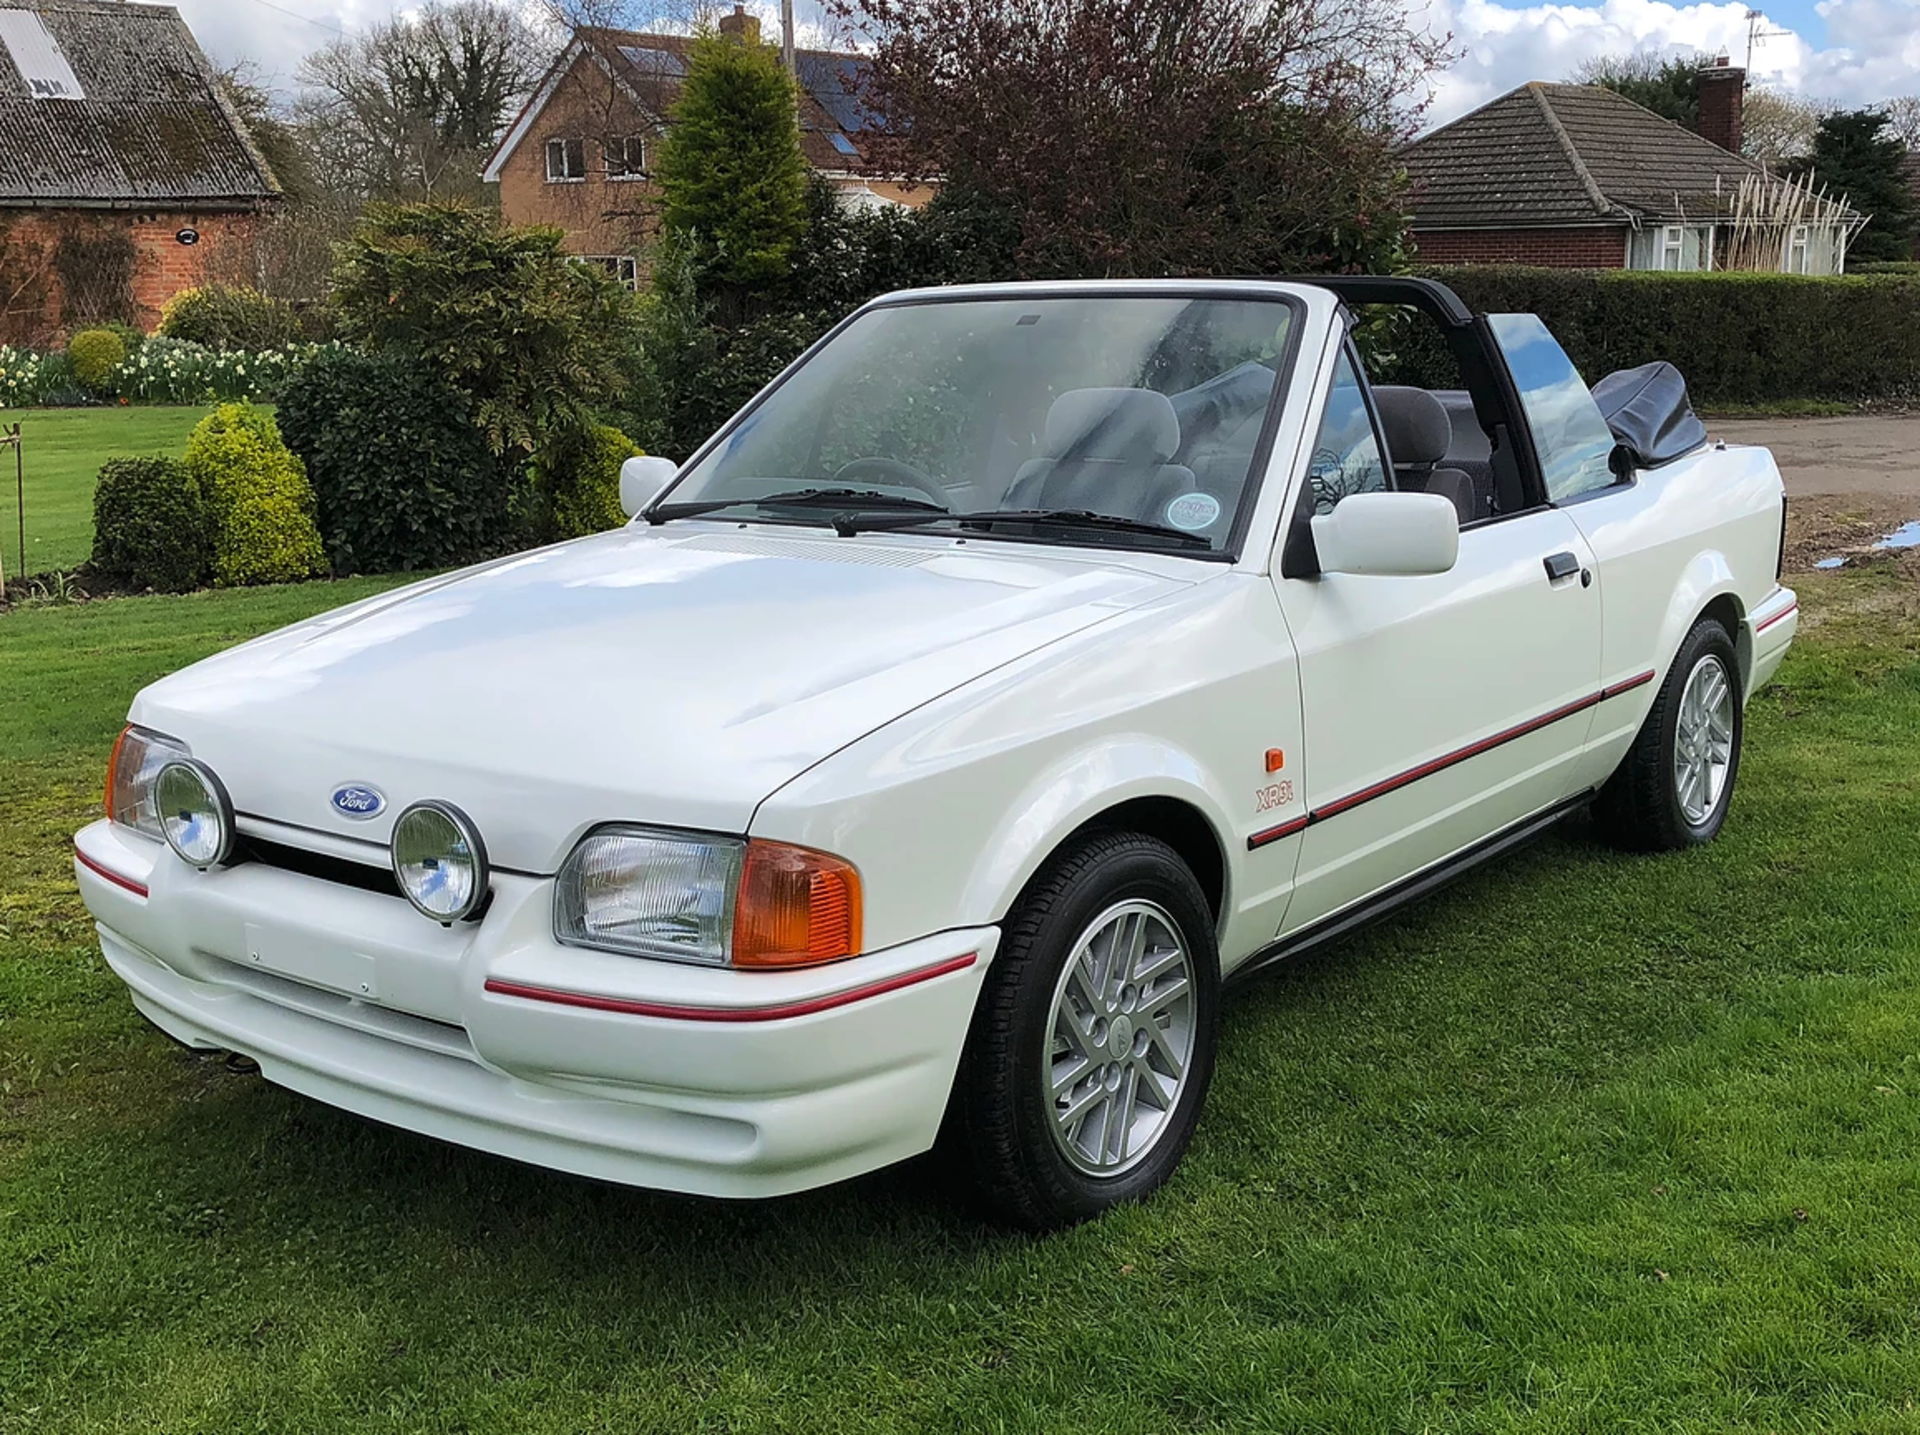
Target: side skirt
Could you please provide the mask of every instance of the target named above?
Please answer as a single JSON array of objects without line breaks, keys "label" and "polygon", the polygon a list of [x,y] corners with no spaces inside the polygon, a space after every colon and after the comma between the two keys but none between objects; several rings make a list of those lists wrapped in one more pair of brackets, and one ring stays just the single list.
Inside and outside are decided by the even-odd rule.
[{"label": "side skirt", "polygon": [[1590,790],[1560,802],[1490,836],[1348,908],[1338,911],[1283,937],[1256,952],[1227,977],[1228,986],[1235,987],[1277,963],[1345,937],[1433,893],[1482,864],[1528,842],[1592,800],[1594,792]]}]

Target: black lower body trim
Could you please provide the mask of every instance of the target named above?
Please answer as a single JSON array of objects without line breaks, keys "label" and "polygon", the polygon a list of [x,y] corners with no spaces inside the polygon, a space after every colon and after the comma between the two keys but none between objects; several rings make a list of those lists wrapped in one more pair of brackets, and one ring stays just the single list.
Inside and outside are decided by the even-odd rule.
[{"label": "black lower body trim", "polygon": [[1262,948],[1228,975],[1229,984],[1236,985],[1273,964],[1348,935],[1441,888],[1476,867],[1527,842],[1592,800],[1592,790],[1562,801],[1496,833],[1350,907],[1334,912]]}]

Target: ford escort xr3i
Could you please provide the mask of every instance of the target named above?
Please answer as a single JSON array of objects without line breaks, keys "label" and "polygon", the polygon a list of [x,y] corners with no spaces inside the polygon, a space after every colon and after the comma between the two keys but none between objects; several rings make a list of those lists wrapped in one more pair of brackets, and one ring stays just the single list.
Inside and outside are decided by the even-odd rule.
[{"label": "ford escort xr3i", "polygon": [[[1224,982],[1347,931],[1589,804],[1607,836],[1643,850],[1709,841],[1728,816],[1747,700],[1779,665],[1797,621],[1780,573],[1783,485],[1767,451],[1710,443],[1671,368],[1653,364],[1588,387],[1537,318],[1470,314],[1450,291],[1425,281],[1361,279],[985,286],[888,295],[855,312],[680,467],[638,458],[622,474],[628,527],[417,583],[239,646],[141,690],[110,764],[106,818],[77,834],[76,874],[108,961],[151,1021],[186,1044],[245,1053],[270,1081],[373,1118],[526,1161],[615,1181],[733,1198],[791,1193],[948,1145],[992,1210],[1032,1228],[1071,1223],[1160,1186],[1188,1147],[1212,1072]],[[1370,384],[1351,333],[1356,306],[1405,304],[1442,335],[1463,387],[1438,391]]]}]

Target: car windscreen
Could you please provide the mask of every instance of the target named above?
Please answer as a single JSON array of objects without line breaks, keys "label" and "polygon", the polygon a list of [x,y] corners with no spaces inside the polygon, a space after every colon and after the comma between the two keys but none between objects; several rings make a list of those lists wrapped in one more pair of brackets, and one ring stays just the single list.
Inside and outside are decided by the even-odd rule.
[{"label": "car windscreen", "polygon": [[881,306],[856,316],[738,423],[656,506],[663,513],[723,503],[727,520],[848,526],[845,514],[861,513],[876,527],[967,526],[992,536],[1034,541],[1221,552],[1255,486],[1248,481],[1296,311],[1285,299],[1107,294],[942,300]]}]

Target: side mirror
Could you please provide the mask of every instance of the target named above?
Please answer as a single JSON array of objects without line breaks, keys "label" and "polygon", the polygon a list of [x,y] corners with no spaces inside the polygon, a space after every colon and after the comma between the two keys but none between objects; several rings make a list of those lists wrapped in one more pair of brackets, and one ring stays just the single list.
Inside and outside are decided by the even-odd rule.
[{"label": "side mirror", "polygon": [[1321,573],[1386,576],[1422,576],[1449,572],[1457,561],[1459,542],[1459,517],[1453,502],[1443,495],[1418,492],[1353,493],[1340,500],[1331,512],[1311,518],[1311,528]]},{"label": "side mirror", "polygon": [[678,474],[678,464],[658,456],[643,455],[630,458],[623,463],[620,473],[620,500],[622,508],[629,517],[636,516],[666,488]]}]

